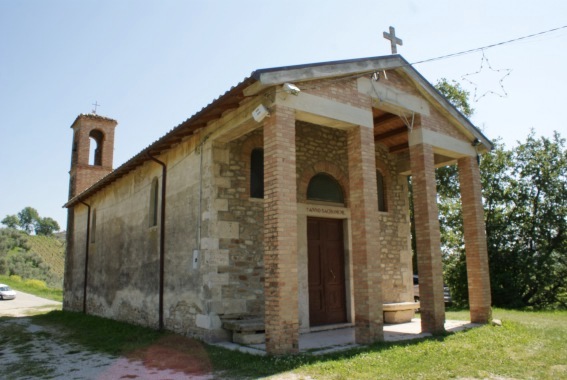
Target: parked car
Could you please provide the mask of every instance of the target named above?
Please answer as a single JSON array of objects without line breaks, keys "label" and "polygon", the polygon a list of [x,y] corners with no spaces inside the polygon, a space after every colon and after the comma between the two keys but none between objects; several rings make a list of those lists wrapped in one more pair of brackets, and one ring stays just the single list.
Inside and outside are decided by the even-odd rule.
[{"label": "parked car", "polygon": [[4,300],[15,299],[16,295],[16,292],[9,287],[10,286],[4,284],[0,284],[0,300]]},{"label": "parked car", "polygon": [[[419,280],[418,275],[413,275],[414,291],[414,302],[418,302],[420,298],[419,287]],[[451,304],[452,300],[449,288],[445,283],[443,288],[444,292],[444,302],[447,304]]]}]

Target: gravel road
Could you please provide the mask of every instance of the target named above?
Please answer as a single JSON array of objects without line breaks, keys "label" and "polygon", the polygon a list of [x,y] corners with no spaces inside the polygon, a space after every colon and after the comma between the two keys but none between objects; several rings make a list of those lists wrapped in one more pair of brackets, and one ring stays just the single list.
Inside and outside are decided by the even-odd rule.
[{"label": "gravel road", "polygon": [[[0,301],[0,317],[7,317],[0,319],[0,379],[13,380],[57,379],[72,380],[82,380],[86,379],[101,380],[130,379],[204,380],[223,379],[223,374],[214,374],[203,370],[208,365],[196,361],[191,352],[181,352],[173,350],[168,342],[159,342],[127,357],[110,355],[89,350],[82,346],[68,341],[64,327],[42,326],[35,324],[27,316],[61,308],[61,303],[17,291],[16,299]],[[311,377],[300,376],[293,373],[285,373],[265,378],[272,380],[288,380],[311,379]]]},{"label": "gravel road", "polygon": [[53,301],[22,292],[16,291],[17,294],[15,299],[11,300],[0,300],[0,316],[10,316],[17,317],[35,314],[38,312],[44,312],[55,309],[61,309],[61,302]]},{"label": "gravel road", "polygon": [[[156,345],[148,348],[141,357],[131,358],[110,355],[91,351],[79,345],[67,341],[64,329],[36,325],[28,318],[6,318],[0,321],[0,330],[5,329],[11,330],[8,338],[0,336],[0,378],[8,380],[59,379],[70,380],[74,379],[79,380],[89,379],[104,380],[126,379],[211,380],[215,377],[209,373],[192,373],[190,355],[183,356],[178,353],[167,351],[167,347]],[[154,360],[156,356],[165,359],[158,363]],[[166,359],[173,358],[173,362]]]},{"label": "gravel road", "polygon": [[213,378],[212,374],[203,373],[195,374],[186,368],[187,359],[173,365],[166,360],[158,364],[153,363],[154,356],[165,357],[177,357],[179,353],[162,352],[165,348],[158,346],[149,348],[145,357],[135,359],[123,357],[118,357],[91,351],[79,345],[67,341],[64,329],[35,325],[27,316],[47,312],[54,309],[61,309],[61,302],[52,301],[16,290],[17,294],[14,300],[0,300],[0,317],[7,317],[0,320],[0,379],[95,379],[182,379],[209,380]]}]

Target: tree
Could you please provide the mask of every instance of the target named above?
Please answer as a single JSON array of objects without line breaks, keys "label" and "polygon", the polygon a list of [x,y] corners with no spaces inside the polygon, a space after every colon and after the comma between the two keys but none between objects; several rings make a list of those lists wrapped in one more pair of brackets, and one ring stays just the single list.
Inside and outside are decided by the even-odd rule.
[{"label": "tree", "polygon": [[0,222],[9,228],[16,229],[20,229],[28,234],[34,232],[38,235],[45,235],[49,236],[60,230],[59,224],[53,219],[49,217],[40,217],[36,209],[29,207],[25,207],[16,215],[8,215]]},{"label": "tree", "polygon": [[20,221],[17,215],[8,215],[0,222],[3,224],[7,227],[13,229],[15,229],[19,227]]},{"label": "tree", "polygon": [[[567,307],[567,152],[564,139],[556,132],[551,139],[543,137],[536,138],[533,130],[524,142],[519,142],[515,148],[508,150],[497,139],[493,150],[483,156],[480,165],[483,194],[493,304],[502,307],[531,307],[536,308]],[[453,299],[462,305],[468,304],[467,274],[457,166],[453,165],[436,169],[445,282],[451,287]],[[468,94],[453,80],[451,84],[443,78],[436,85],[437,89],[467,117],[474,111],[468,104]]]},{"label": "tree", "polygon": [[56,287],[60,286],[61,280],[51,269],[49,265],[44,261],[40,254],[32,250],[29,240],[30,238],[23,230],[9,229],[0,229],[0,275],[17,275],[27,279],[35,279],[45,281],[49,286]]},{"label": "tree", "polygon": [[526,140],[508,153],[512,165],[504,168],[502,152],[487,158],[483,178],[489,257],[492,276],[493,301],[496,305],[511,307],[530,307],[541,308],[559,306],[567,307],[567,152],[564,139],[556,132],[551,140],[544,137],[536,138],[532,130]]},{"label": "tree", "polygon": [[435,87],[441,94],[465,116],[468,117],[472,116],[475,110],[470,106],[469,101],[469,97],[470,93],[461,87],[459,83],[454,80],[449,83],[446,78],[440,78],[436,84]]},{"label": "tree", "polygon": [[20,228],[29,234],[34,231],[34,227],[39,217],[37,210],[31,207],[26,207],[18,213],[18,217],[20,222],[19,224]]},{"label": "tree", "polygon": [[15,256],[14,254],[26,252],[31,248],[24,233],[15,229],[7,228],[9,229],[0,229],[0,274],[9,274],[9,271],[11,263],[11,259]]},{"label": "tree", "polygon": [[38,235],[42,235],[49,236],[53,235],[54,232],[59,231],[60,228],[57,222],[53,219],[49,217],[44,217],[46,218],[41,218],[36,221],[35,224],[35,233]]},{"label": "tree", "polygon": [[[517,308],[528,307],[538,308],[567,307],[567,189],[567,152],[564,141],[557,132],[551,140],[544,137],[536,138],[533,132],[514,149],[507,150],[504,145],[497,141],[493,150],[483,156],[480,167],[482,184],[493,304],[497,306]],[[466,304],[468,300],[466,281],[466,266],[464,248],[458,244],[444,244],[451,241],[446,235],[460,234],[461,224],[442,227],[446,278],[457,303]],[[440,204],[447,203],[441,195]]]}]

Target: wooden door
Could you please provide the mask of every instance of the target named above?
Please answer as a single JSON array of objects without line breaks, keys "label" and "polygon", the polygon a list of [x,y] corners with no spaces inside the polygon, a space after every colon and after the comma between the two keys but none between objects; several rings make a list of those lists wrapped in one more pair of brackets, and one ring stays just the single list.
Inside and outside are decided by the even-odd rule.
[{"label": "wooden door", "polygon": [[346,322],[346,299],[343,229],[343,221],[335,219],[308,218],[308,270],[310,325],[313,326]]}]

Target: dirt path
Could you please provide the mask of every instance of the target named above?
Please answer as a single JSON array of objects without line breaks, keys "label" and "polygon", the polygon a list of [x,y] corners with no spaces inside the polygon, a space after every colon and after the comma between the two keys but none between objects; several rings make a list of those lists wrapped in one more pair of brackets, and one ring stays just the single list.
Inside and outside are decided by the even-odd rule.
[{"label": "dirt path", "polygon": [[50,300],[26,293],[18,291],[17,292],[16,298],[12,300],[0,300],[0,316],[8,316],[15,317],[26,316],[38,313],[39,312],[45,312],[56,309],[61,309],[62,302],[59,302]]},{"label": "dirt path", "polygon": [[61,302],[53,301],[18,291],[15,300],[0,300],[0,317],[9,317],[0,320],[0,379],[7,379],[158,379],[186,379],[205,380],[214,379],[211,373],[191,373],[192,368],[173,363],[157,365],[153,364],[153,358],[159,356],[172,357],[172,352],[162,352],[164,348],[159,345],[148,348],[148,353],[139,353],[136,358],[117,357],[88,350],[81,346],[65,340],[65,332],[55,328],[36,325],[27,316],[61,308]]},{"label": "dirt path", "polygon": [[65,341],[64,332],[55,328],[36,325],[28,318],[10,318],[0,320],[0,331],[6,331],[0,334],[0,378],[5,379],[146,379],[180,379],[209,380],[215,378],[212,374],[194,370],[195,366],[188,368],[188,360],[177,355],[176,366],[166,360],[160,360],[159,364],[154,363],[157,357],[176,357],[160,344],[148,348],[146,352],[141,353],[133,358],[119,357],[90,351],[79,345]]},{"label": "dirt path", "polygon": [[[167,340],[159,341],[147,348],[133,353],[128,357],[114,356],[89,350],[82,346],[68,341],[65,337],[64,328],[36,325],[28,316],[61,308],[61,303],[18,291],[16,299],[0,301],[0,317],[7,317],[0,319],[0,379],[95,379],[100,380],[113,379],[163,379],[174,380],[178,379],[209,380],[225,378],[222,374],[212,374],[210,364],[198,351],[204,348],[196,346],[187,347],[192,341],[179,337],[183,342]],[[312,378],[288,373],[284,373],[266,378],[272,380],[300,380]]]}]

